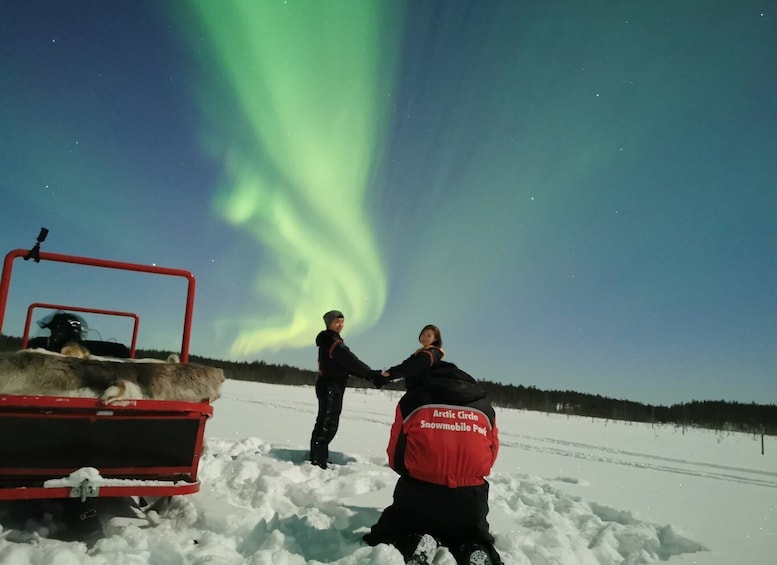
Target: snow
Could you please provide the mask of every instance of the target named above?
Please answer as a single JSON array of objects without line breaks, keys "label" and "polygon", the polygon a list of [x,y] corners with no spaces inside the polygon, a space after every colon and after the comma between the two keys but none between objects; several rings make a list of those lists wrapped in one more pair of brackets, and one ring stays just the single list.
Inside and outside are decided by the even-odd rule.
[{"label": "snow", "polygon": [[[588,419],[496,408],[502,448],[491,477],[490,522],[498,549],[507,565],[635,564],[665,561],[671,564],[759,565],[773,564],[777,538],[777,438],[765,437],[765,452],[762,456],[760,436]],[[54,534],[60,526],[50,515],[46,524],[30,520],[24,528],[0,528],[0,564],[254,564],[293,565],[318,563],[396,565],[404,563],[396,549],[383,545],[371,548],[360,540],[390,500],[397,475],[387,467],[385,449],[398,392],[348,389],[339,433],[332,445],[332,467],[324,471],[305,462],[316,406],[313,387],[291,387],[227,380],[206,429],[207,448],[200,465],[201,490],[197,494],[175,497],[166,508],[149,511],[145,519],[103,516],[105,535],[96,540],[60,541]],[[446,549],[438,550],[435,565],[455,565]],[[9,503],[0,504],[0,519]]]}]

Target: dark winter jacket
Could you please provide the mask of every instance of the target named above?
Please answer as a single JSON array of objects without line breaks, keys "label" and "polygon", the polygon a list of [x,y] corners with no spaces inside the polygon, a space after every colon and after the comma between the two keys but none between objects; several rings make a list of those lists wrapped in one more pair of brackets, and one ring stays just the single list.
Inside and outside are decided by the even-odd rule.
[{"label": "dark winter jacket", "polygon": [[469,375],[451,363],[440,361],[417,381],[417,385],[407,391],[398,404],[387,450],[390,467],[401,475],[452,488],[483,484],[497,457],[499,444],[495,413],[482,386]]},{"label": "dark winter jacket", "polygon": [[380,376],[380,372],[372,369],[356,357],[344,343],[339,334],[328,329],[319,333],[316,338],[316,344],[319,348],[318,357],[318,378],[345,386],[349,375],[350,374],[372,381]]},{"label": "dark winter jacket", "polygon": [[444,354],[440,348],[434,346],[426,347],[418,350],[400,364],[392,367],[386,371],[389,373],[389,380],[405,379],[405,385],[408,390],[419,385],[422,378],[429,374],[433,367],[439,364],[442,359]]}]

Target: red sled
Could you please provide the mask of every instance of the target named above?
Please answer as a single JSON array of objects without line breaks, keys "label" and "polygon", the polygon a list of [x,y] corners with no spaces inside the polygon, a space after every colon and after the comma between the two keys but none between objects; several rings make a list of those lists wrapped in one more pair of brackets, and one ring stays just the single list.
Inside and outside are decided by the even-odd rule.
[{"label": "red sled", "polygon": [[[97,398],[0,394],[0,500],[76,498],[82,500],[95,497],[134,497],[151,499],[199,492],[198,468],[203,448],[205,423],[214,413],[209,401],[197,402],[146,399],[138,400],[121,400],[107,404]],[[51,261],[163,275],[184,277],[188,281],[180,359],[181,363],[187,363],[195,282],[190,271],[41,252],[34,248],[35,262]],[[17,249],[6,254],[0,284],[0,331],[4,320],[13,263],[18,257],[29,259],[31,251]],[[129,313],[73,306],[72,310],[123,315]],[[137,324],[136,320],[130,352],[134,356]],[[28,344],[29,312],[23,343]],[[37,303],[31,306],[53,306]]]}]

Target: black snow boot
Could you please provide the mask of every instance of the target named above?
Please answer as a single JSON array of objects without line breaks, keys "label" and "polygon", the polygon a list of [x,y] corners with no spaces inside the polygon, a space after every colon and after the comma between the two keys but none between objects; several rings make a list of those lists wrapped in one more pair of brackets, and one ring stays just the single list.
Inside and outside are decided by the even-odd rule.
[{"label": "black snow boot", "polygon": [[310,451],[310,462],[315,465],[323,469],[327,469],[328,452],[328,448],[327,444],[320,441],[312,441]]},{"label": "black snow boot", "polygon": [[432,563],[438,547],[438,542],[431,534],[423,534],[418,540],[417,544],[411,556],[406,561],[406,565],[431,565]]}]

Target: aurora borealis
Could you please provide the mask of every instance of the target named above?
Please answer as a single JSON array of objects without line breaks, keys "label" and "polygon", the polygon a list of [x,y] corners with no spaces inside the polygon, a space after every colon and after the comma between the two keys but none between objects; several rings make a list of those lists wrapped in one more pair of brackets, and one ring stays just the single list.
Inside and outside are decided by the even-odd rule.
[{"label": "aurora borealis", "polygon": [[[324,311],[335,307],[346,312],[345,342],[366,362],[378,368],[399,362],[415,348],[417,332],[426,322],[440,325],[449,359],[479,378],[661,403],[705,398],[777,403],[777,165],[773,156],[777,116],[777,13],[765,2],[553,2],[437,0],[410,2],[345,0],[186,2],[34,1],[0,6],[3,49],[1,107],[2,242],[7,249],[30,246],[41,225],[51,229],[45,250],[190,269],[198,278],[192,350],[197,355],[315,367],[314,339]],[[177,299],[147,283],[110,278],[56,289],[65,302],[132,311],[147,299],[152,309],[141,316],[141,347],[171,347],[178,341]],[[28,301],[57,299],[25,264],[2,331],[17,334]]]},{"label": "aurora borealis", "polygon": [[270,307],[242,320],[240,333],[230,352],[237,355],[255,354],[285,346],[305,347],[321,324],[313,313],[324,312],[336,304],[349,313],[349,321],[356,329],[374,324],[382,313],[386,294],[386,273],[369,220],[367,190],[370,175],[385,135],[397,46],[390,43],[381,26],[397,25],[392,10],[370,2],[316,3],[239,2],[220,4],[205,1],[195,3],[206,38],[213,49],[213,74],[222,72],[236,107],[224,117],[218,102],[203,93],[204,105],[217,141],[210,141],[216,159],[225,165],[225,177],[216,198],[219,213],[231,224],[251,233],[271,259],[257,274],[255,289]]}]

